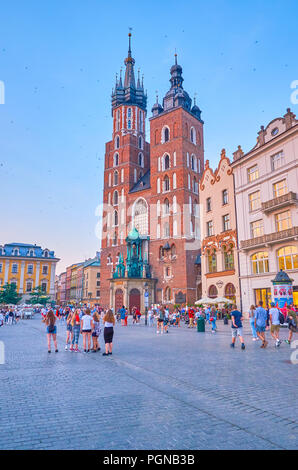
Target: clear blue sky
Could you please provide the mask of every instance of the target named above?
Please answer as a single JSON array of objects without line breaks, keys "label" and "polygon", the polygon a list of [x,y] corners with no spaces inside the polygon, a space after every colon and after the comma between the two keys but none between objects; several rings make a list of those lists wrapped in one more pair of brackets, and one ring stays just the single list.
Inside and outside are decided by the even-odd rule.
[{"label": "clear blue sky", "polygon": [[6,89],[6,103],[0,106],[0,172],[1,206],[0,243],[15,242],[36,243],[54,250],[61,259],[57,269],[59,273],[69,264],[94,255],[99,248],[99,241],[95,235],[96,218],[95,211],[102,198],[103,169],[105,144],[111,137],[111,119],[110,96],[115,77],[127,53],[128,26],[133,28],[133,56],[144,75],[149,100],[148,117],[155,98],[155,89],[162,96],[169,87],[169,71],[176,47],[179,63],[183,66],[184,86],[192,97],[195,91],[205,124],[205,155],[214,167],[224,146],[230,156],[240,143],[245,151],[255,145],[258,128],[284,112],[288,106],[298,115],[298,106],[290,103],[291,82],[298,79],[297,34],[298,4],[296,0],[231,1],[169,0],[144,2],[140,1],[60,0],[11,0],[1,4],[0,53],[0,80],[4,81]]}]

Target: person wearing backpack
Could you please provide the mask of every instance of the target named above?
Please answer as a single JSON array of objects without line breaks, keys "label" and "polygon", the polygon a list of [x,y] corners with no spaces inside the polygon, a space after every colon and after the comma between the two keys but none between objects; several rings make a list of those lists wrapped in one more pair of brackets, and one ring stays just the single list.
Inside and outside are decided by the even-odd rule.
[{"label": "person wearing backpack", "polygon": [[270,321],[271,326],[270,329],[271,335],[272,337],[275,341],[275,346],[278,347],[280,346],[282,342],[281,342],[279,338],[280,322],[280,314],[279,310],[275,306],[274,302],[271,302],[271,307],[269,311]]},{"label": "person wearing backpack", "polygon": [[53,340],[56,354],[57,352],[58,354],[57,339],[57,329],[56,322],[57,318],[54,314],[52,310],[49,310],[46,315],[44,319],[42,320],[47,326],[47,330],[46,328],[47,333],[48,351],[48,353],[51,353],[51,337]]},{"label": "person wearing backpack", "polygon": [[287,308],[287,320],[289,331],[289,335],[287,340],[284,341],[288,344],[290,344],[292,339],[293,333],[297,333],[297,319],[296,312],[295,312],[289,308]]},{"label": "person wearing backpack", "polygon": [[163,308],[160,308],[158,312],[157,319],[157,334],[159,334],[159,330],[160,330],[160,334],[163,334],[164,324],[165,317],[165,313]]}]

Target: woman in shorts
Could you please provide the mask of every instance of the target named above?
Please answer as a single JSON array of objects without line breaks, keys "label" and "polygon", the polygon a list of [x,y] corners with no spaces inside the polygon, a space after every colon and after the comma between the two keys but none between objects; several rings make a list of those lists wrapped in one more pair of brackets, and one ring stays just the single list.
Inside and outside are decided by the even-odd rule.
[{"label": "woman in shorts", "polygon": [[100,317],[97,311],[95,311],[93,315],[93,329],[92,336],[93,348],[92,352],[96,352],[100,350],[98,339],[101,332],[100,321]]},{"label": "woman in shorts", "polygon": [[66,324],[66,341],[65,350],[68,350],[68,345],[71,341],[73,337],[72,325],[71,320],[72,322],[72,316],[73,316],[72,312],[69,312],[67,317]]},{"label": "woman in shorts", "polygon": [[[72,344],[70,348],[71,351],[79,352],[78,346],[80,331],[81,327],[80,318],[80,310],[76,309],[72,315],[71,323],[72,327]],[[71,312],[68,314],[71,315]],[[75,348],[74,350],[74,346],[75,344]]]},{"label": "woman in shorts", "polygon": [[56,354],[57,352],[58,354],[57,341],[57,336],[56,338],[57,333],[57,329],[56,322],[57,318],[54,314],[52,310],[51,310],[49,311],[48,311],[45,317],[42,321],[46,324],[47,328],[46,329],[47,335],[48,349],[48,353],[51,353],[51,337],[53,340]]},{"label": "woman in shorts", "polygon": [[113,339],[114,331],[115,319],[113,313],[111,309],[110,308],[106,314],[105,314],[103,319],[104,325],[104,333],[105,347],[105,351],[102,356],[105,356],[112,355]]}]

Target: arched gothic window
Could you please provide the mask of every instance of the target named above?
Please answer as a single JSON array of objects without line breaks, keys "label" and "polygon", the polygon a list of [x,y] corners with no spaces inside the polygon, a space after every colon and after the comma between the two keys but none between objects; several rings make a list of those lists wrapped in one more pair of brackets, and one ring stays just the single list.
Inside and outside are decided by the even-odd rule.
[{"label": "arched gothic window", "polygon": [[148,209],[146,201],[143,199],[139,199],[135,202],[133,210],[133,221],[134,227],[138,230],[141,235],[147,235],[148,233]]}]

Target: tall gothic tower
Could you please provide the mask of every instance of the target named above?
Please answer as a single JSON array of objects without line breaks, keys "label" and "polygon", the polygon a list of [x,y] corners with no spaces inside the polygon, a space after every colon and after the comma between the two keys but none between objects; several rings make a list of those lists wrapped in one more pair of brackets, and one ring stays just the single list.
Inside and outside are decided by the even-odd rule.
[{"label": "tall gothic tower", "polygon": [[109,280],[116,265],[120,253],[124,256],[124,247],[123,243],[127,235],[127,229],[131,221],[131,216],[127,208],[129,201],[129,193],[140,180],[149,172],[150,166],[149,145],[146,141],[145,132],[145,125],[147,102],[147,97],[139,74],[136,82],[134,68],[135,62],[131,52],[131,33],[129,39],[128,55],[124,62],[125,66],[125,72],[124,83],[122,79],[122,71],[120,71],[120,78],[116,77],[115,87],[112,91],[112,107],[113,129],[112,140],[106,143],[103,199],[104,205],[102,235],[101,268],[101,303],[105,306],[111,305],[109,294]]},{"label": "tall gothic tower", "polygon": [[[192,102],[188,94],[183,88],[182,68],[177,62],[177,56],[175,53],[175,63],[171,68],[170,88],[163,99],[162,107],[157,101],[152,110],[153,116],[150,120],[151,193],[150,205],[151,209],[150,226],[150,258],[153,265],[152,275],[158,278],[156,293],[156,302],[165,302],[170,301],[174,303],[192,302],[196,300],[196,270],[195,263],[199,248],[199,180],[204,168],[203,124],[201,118],[201,112],[196,103],[192,108]],[[156,207],[154,213],[152,207]]]}]

